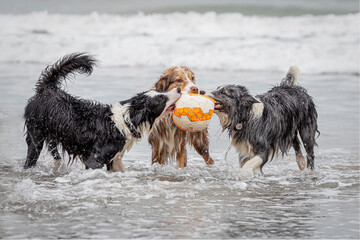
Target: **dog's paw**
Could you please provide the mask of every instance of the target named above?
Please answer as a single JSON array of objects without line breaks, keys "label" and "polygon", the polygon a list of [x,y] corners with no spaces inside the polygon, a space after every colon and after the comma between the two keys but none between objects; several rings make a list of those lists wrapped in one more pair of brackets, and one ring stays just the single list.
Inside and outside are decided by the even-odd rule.
[{"label": "dog's paw", "polygon": [[213,165],[214,164],[214,160],[210,157],[209,158],[206,162],[207,165]]},{"label": "dog's paw", "polygon": [[239,180],[244,180],[249,178],[253,178],[254,176],[254,171],[250,168],[241,168],[240,170],[239,168],[238,176],[237,174]]}]

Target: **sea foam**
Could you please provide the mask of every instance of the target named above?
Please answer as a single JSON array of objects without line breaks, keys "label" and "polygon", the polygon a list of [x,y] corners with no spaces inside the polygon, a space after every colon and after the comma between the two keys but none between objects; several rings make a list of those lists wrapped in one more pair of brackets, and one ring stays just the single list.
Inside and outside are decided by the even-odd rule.
[{"label": "sea foam", "polygon": [[359,14],[313,16],[309,15],[285,17],[247,16],[237,13],[217,13],[213,12],[203,13],[190,12],[186,13],[115,15],[93,13],[88,15],[51,14],[46,12],[38,12],[30,14],[18,15],[0,14],[0,20],[3,24],[0,30],[0,62],[34,62],[50,64],[63,55],[72,52],[86,51],[95,54],[102,62],[102,66],[123,66],[136,67],[145,66],[166,68],[172,65],[184,64],[194,69],[229,70],[284,71],[291,65],[298,65],[304,73],[340,73],[359,74]]}]

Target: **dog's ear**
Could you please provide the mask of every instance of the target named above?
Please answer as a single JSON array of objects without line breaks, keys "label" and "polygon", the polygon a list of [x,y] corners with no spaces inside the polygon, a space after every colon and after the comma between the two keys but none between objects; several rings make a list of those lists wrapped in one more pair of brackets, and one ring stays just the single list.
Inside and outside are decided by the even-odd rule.
[{"label": "dog's ear", "polygon": [[137,128],[142,122],[146,121],[146,116],[147,118],[146,111],[148,110],[144,109],[140,109],[142,110],[137,110],[133,115],[131,118],[131,121],[133,125]]},{"label": "dog's ear", "polygon": [[163,92],[168,90],[170,82],[169,79],[170,78],[169,74],[164,73],[160,78],[155,84],[154,87],[155,89]]}]

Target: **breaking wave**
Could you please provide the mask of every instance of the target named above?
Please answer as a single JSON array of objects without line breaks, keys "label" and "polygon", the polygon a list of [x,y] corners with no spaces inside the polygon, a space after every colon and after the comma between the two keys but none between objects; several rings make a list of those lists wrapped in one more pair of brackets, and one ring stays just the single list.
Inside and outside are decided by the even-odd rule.
[{"label": "breaking wave", "polygon": [[274,17],[262,16],[246,16],[239,13],[217,13],[213,12],[203,13],[190,12],[186,13],[116,15],[92,13],[88,15],[50,14],[45,11],[21,15],[0,14],[0,20],[3,24],[0,30],[0,62],[38,62],[47,64],[52,63],[64,54],[71,52],[86,51],[95,54],[102,62],[102,66],[134,66],[167,67],[171,65],[183,64],[195,69],[230,70],[283,71],[291,65],[299,65],[304,73],[340,73],[359,74],[359,14],[335,15]]}]

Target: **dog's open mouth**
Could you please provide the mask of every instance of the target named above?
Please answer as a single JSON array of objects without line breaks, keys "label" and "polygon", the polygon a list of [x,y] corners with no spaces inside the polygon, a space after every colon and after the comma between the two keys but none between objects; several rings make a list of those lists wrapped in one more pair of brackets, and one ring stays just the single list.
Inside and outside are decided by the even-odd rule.
[{"label": "dog's open mouth", "polygon": [[218,101],[220,100],[215,99],[215,104],[214,108],[215,110],[220,109],[222,109],[224,107],[222,103],[223,102]]},{"label": "dog's open mouth", "polygon": [[175,109],[175,104],[176,103],[172,104],[166,109],[165,114],[169,113]]}]

